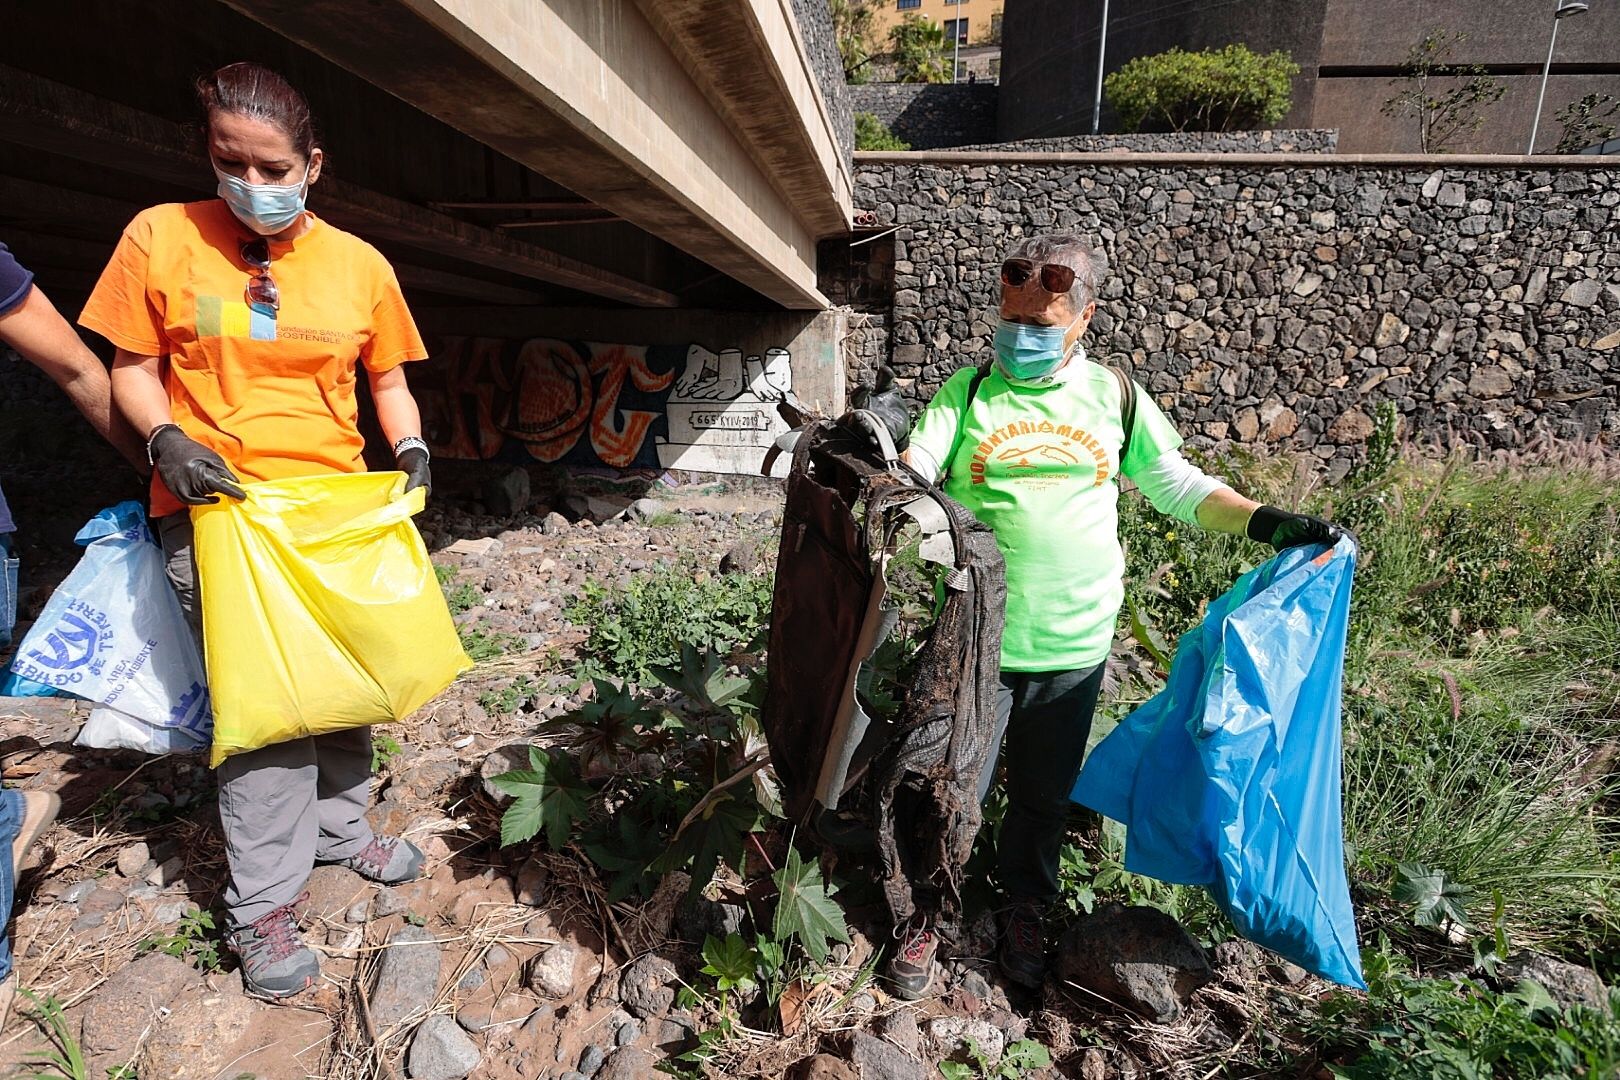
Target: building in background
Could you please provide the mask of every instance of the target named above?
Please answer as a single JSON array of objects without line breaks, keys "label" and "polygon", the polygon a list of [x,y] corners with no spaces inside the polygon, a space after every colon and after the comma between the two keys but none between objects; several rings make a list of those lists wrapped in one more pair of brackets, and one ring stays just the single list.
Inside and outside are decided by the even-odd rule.
[{"label": "building in background", "polygon": [[909,16],[921,17],[939,26],[945,31],[947,46],[955,45],[958,81],[968,81],[970,76],[979,81],[995,82],[1000,75],[1001,39],[1004,0],[865,0],[874,13],[874,38],[879,51],[886,49],[890,30]]},{"label": "building in background", "polygon": [[[1255,0],[1244,3],[1190,3],[1185,0],[1114,1],[1110,6],[1105,67],[1110,73],[1134,58],[1180,47],[1189,51],[1241,42],[1258,52],[1285,49],[1302,70],[1295,80],[1292,110],[1279,127],[1338,129],[1340,153],[1418,152],[1415,122],[1383,116],[1380,106],[1397,92],[1401,66],[1412,46],[1433,28],[1467,34],[1450,59],[1454,64],[1481,65],[1506,88],[1501,99],[1484,110],[1484,127],[1457,150],[1491,153],[1523,153],[1530,134],[1553,25],[1554,0]],[[1041,138],[1090,132],[1103,0],[1021,0],[1007,9],[1000,96],[1000,130],[1002,139]],[[1555,145],[1561,128],[1552,120],[1560,108],[1592,92],[1620,96],[1620,0],[1590,0],[1589,11],[1566,21],[1558,39],[1539,130],[1538,151]],[[1105,99],[1102,131],[1117,130]]]}]

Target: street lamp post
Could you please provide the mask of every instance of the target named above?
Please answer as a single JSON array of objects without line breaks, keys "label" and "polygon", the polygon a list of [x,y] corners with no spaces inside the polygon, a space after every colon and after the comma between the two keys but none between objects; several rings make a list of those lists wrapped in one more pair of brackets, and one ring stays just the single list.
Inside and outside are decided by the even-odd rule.
[{"label": "street lamp post", "polygon": [[1103,88],[1109,2],[1103,0],[1101,28],[1097,66],[1097,73],[1092,122],[1092,135],[1100,133],[1100,110]]},{"label": "street lamp post", "polygon": [[1588,12],[1589,4],[1580,0],[1560,0],[1555,10],[1554,23],[1546,61],[1544,67],[1532,129],[1526,155],[1533,155],[1535,147],[1548,79],[1560,21],[1567,17]]}]

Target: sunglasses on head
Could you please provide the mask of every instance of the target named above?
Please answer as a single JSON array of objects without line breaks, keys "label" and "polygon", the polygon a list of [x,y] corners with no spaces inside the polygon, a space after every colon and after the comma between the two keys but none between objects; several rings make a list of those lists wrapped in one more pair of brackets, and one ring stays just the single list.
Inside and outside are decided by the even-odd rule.
[{"label": "sunglasses on head", "polygon": [[1027,283],[1038,271],[1040,287],[1048,292],[1056,294],[1066,294],[1074,284],[1075,272],[1071,267],[1049,262],[1038,267],[1029,259],[1013,258],[1005,261],[1001,268],[1001,283],[1017,289]]},{"label": "sunglasses on head", "polygon": [[279,310],[279,291],[270,272],[270,253],[267,239],[260,237],[242,244],[240,250],[242,259],[253,271],[245,290],[249,307],[274,316]]}]

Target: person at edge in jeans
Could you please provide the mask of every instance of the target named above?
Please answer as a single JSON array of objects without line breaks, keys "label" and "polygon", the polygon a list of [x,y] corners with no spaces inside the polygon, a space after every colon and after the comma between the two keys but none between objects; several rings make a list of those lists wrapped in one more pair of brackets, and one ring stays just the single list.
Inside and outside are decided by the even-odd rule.
[{"label": "person at edge in jeans", "polygon": [[[55,382],[96,429],[144,472],[144,459],[138,439],[112,408],[108,371],[83,343],[4,243],[0,243],[0,343],[41,369]],[[52,825],[60,809],[60,798],[53,793],[0,789],[0,845],[9,845],[9,852],[0,853],[0,925],[10,921],[16,880],[29,847]],[[0,621],[0,647],[9,644],[15,624],[19,566],[15,521],[4,496],[0,491]],[[6,1023],[17,985],[8,935],[0,930],[0,1028]]]},{"label": "person at edge in jeans", "polygon": [[[1088,359],[1080,342],[1095,312],[1102,257],[1078,236],[1053,234],[1024,239],[1010,251],[1001,269],[1000,319],[995,334],[995,362],[969,401],[975,368],[960,369],[936,393],[911,431],[904,459],[929,481],[944,477],[944,490],[994,531],[1006,562],[1007,593],[1000,682],[996,698],[998,756],[1005,761],[1008,805],[999,835],[998,879],[1005,898],[998,961],[1009,980],[1037,988],[1046,974],[1043,915],[1058,893],[1058,867],[1073,786],[1079,772],[1123,594],[1124,559],[1117,533],[1118,476],[1131,478],[1157,510],[1193,526],[1247,536],[1276,548],[1335,541],[1340,531],[1325,520],[1257,504],[1187,462],[1179,452],[1182,439],[1148,393],[1137,387],[1134,424],[1123,461],[1122,389],[1112,372]],[[927,926],[904,927],[886,973],[899,994],[921,997],[931,982],[938,941]],[[993,781],[994,759],[981,780],[981,801]],[[893,408],[875,409],[894,428]]]},{"label": "person at edge in jeans", "polygon": [[[155,471],[150,497],[171,581],[199,638],[200,618],[188,506],[244,497],[241,482],[365,471],[355,386],[360,367],[368,378],[378,419],[410,488],[430,487],[429,456],[402,365],[427,355],[390,265],[373,247],[305,210],[306,193],[321,177],[322,158],[305,98],[278,74],[257,64],[236,62],[197,80],[196,89],[219,198],[146,208],[128,224],[79,321],[117,346],[112,377],[114,401],[145,439]],[[225,895],[228,936],[249,993],[276,1000],[312,987],[321,969],[299,934],[295,912],[314,864],[341,864],[378,883],[396,884],[418,877],[424,853],[404,838],[375,835],[366,819],[372,780],[371,733],[359,728],[284,742],[227,758],[218,769],[219,806],[230,873]]]}]

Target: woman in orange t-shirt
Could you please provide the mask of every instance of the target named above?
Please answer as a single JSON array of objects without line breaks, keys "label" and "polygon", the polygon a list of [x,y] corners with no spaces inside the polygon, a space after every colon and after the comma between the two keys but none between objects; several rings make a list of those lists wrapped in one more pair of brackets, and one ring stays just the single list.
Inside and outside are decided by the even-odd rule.
[{"label": "woman in orange t-shirt", "polygon": [[[402,365],[427,356],[391,268],[373,246],[318,219],[303,204],[323,165],[306,101],[281,76],[256,64],[237,62],[202,78],[196,86],[220,198],[147,208],[126,229],[79,320],[118,347],[111,383],[115,402],[146,441],[155,472],[150,492],[171,580],[200,638],[189,506],[243,497],[240,482],[364,470],[356,394],[357,374],[364,367],[380,422],[410,489],[429,486],[428,452]],[[219,804],[231,874],[225,896],[231,940],[250,993],[283,998],[310,987],[319,975],[318,959],[300,938],[294,912],[314,863],[340,863],[373,880],[393,885],[419,876],[424,854],[404,838],[375,836],[365,818],[372,780],[370,731],[362,728],[309,737],[229,757],[218,767]]]}]

